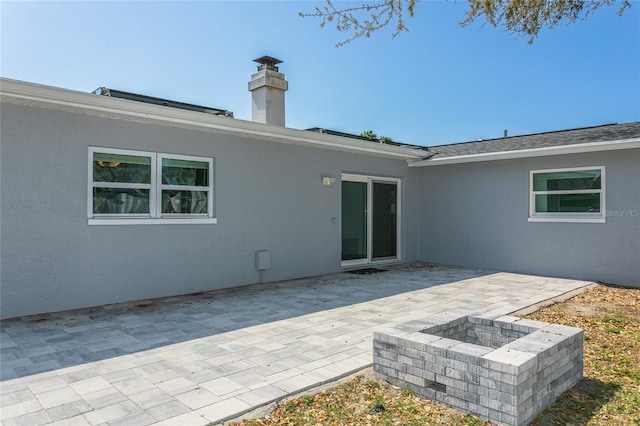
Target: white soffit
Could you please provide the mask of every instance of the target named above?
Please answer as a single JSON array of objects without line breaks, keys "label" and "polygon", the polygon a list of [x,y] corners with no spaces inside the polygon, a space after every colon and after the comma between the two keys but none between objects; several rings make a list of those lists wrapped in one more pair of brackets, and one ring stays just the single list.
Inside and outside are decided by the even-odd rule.
[{"label": "white soffit", "polygon": [[513,151],[506,151],[464,155],[414,161],[409,163],[409,167],[419,167],[458,164],[499,160],[526,158],[545,156],[594,152],[603,151],[627,149],[640,148],[640,137],[636,138],[578,144],[528,149]]},{"label": "white soffit", "polygon": [[426,156],[427,152],[417,148],[381,144],[314,132],[269,125],[231,118],[222,117],[185,110],[104,96],[3,78],[0,81],[0,91],[3,102],[40,106],[70,111],[81,111],[92,115],[143,122],[160,122],[170,126],[194,128],[209,131],[218,131],[237,134],[279,142],[358,153],[362,153],[390,158],[409,160],[419,160]]}]

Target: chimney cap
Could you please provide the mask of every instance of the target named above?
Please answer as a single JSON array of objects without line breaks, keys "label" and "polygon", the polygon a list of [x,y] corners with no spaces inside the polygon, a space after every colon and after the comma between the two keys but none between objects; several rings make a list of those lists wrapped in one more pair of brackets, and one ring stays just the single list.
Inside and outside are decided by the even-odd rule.
[{"label": "chimney cap", "polygon": [[282,63],[282,61],[273,57],[269,56],[263,56],[254,60],[255,63],[256,62],[263,65],[267,65],[274,66],[280,63]]},{"label": "chimney cap", "polygon": [[281,60],[268,56],[264,56],[253,60],[261,65],[258,66],[258,71],[267,70],[275,71],[276,72],[280,72],[276,65],[283,62]]}]

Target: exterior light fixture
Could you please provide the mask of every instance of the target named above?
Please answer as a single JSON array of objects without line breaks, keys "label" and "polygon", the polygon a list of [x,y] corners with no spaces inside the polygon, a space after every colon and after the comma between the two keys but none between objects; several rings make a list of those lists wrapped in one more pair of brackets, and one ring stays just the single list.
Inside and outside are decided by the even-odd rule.
[{"label": "exterior light fixture", "polygon": [[335,178],[327,177],[326,176],[322,178],[323,185],[328,186],[329,186],[335,182],[336,180]]}]

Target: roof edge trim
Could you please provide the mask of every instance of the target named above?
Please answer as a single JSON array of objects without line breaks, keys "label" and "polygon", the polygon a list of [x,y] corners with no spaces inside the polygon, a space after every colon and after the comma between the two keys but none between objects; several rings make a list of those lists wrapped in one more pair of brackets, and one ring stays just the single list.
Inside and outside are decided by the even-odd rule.
[{"label": "roof edge trim", "polygon": [[487,153],[463,155],[450,157],[421,160],[408,163],[410,167],[419,167],[445,165],[512,159],[557,155],[583,153],[625,149],[640,148],[640,137],[635,138],[606,141],[550,147],[535,148],[513,151],[504,151]]},{"label": "roof edge trim", "polygon": [[272,138],[281,142],[321,148],[369,154],[410,161],[424,158],[427,152],[419,149],[378,144],[331,135],[327,135],[301,130],[269,125],[231,118],[220,117],[202,113],[110,97],[28,82],[4,78],[0,78],[0,93],[5,101],[10,102],[12,98],[76,108],[104,114],[108,113],[194,126],[204,128]]}]

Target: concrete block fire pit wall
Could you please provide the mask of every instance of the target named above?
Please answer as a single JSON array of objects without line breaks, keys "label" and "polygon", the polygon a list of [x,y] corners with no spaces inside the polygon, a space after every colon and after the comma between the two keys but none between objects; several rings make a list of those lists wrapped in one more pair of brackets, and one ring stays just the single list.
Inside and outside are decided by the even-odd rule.
[{"label": "concrete block fire pit wall", "polygon": [[415,321],[374,333],[373,350],[373,368],[376,375],[396,386],[409,387],[418,395],[444,403],[463,412],[470,413],[499,424],[521,426],[529,423],[561,394],[583,378],[583,329],[505,316],[450,311],[428,317],[422,321]]}]

